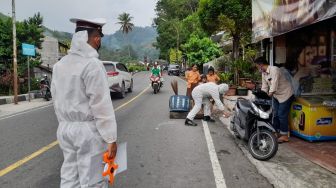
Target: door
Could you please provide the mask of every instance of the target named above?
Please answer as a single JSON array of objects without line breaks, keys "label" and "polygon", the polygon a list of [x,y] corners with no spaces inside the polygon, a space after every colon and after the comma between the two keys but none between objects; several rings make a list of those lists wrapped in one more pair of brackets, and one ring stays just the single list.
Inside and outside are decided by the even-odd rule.
[{"label": "door", "polygon": [[118,70],[119,68],[120,74],[121,74],[123,79],[125,82],[125,87],[128,88],[130,87],[131,81],[131,75],[128,71],[127,67],[123,64],[122,63],[118,63],[117,66]]}]

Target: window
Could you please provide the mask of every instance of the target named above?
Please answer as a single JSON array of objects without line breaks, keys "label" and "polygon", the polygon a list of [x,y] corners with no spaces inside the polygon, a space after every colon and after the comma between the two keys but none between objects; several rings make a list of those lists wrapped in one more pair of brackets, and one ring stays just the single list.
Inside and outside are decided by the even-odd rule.
[{"label": "window", "polygon": [[170,65],[170,68],[173,69],[179,69],[179,65]]},{"label": "window", "polygon": [[121,71],[128,72],[127,68],[125,67],[126,66],[121,63],[118,63],[117,65],[117,69],[119,69]]},{"label": "window", "polygon": [[106,72],[115,72],[115,66],[112,64],[104,64],[104,66],[106,70]]}]

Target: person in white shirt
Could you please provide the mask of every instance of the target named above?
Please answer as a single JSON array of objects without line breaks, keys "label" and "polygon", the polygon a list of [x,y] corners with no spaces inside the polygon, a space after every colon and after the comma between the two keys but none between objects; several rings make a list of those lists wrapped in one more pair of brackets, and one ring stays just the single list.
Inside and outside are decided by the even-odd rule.
[{"label": "person in white shirt", "polygon": [[255,60],[255,62],[262,73],[262,90],[266,92],[271,97],[273,97],[273,110],[275,111],[274,122],[275,129],[280,133],[278,140],[279,143],[285,142],[289,142],[288,133],[289,129],[288,122],[288,117],[291,103],[293,102],[295,98],[293,92],[293,88],[291,84],[287,79],[283,73],[278,67],[274,66],[270,66],[264,57],[260,57]]},{"label": "person in white shirt", "polygon": [[223,104],[220,99],[220,96],[228,91],[228,85],[226,84],[222,84],[218,85],[212,82],[208,82],[210,83],[204,83],[197,86],[193,89],[192,93],[192,97],[194,101],[194,106],[190,112],[189,112],[185,121],[185,125],[190,126],[197,126],[197,125],[193,120],[198,112],[202,109],[202,104],[204,104],[204,120],[213,122],[216,121],[209,116],[211,116],[210,103],[210,98],[214,98],[213,99],[218,107],[219,110],[224,111],[225,109]]},{"label": "person in white shirt", "polygon": [[108,183],[102,176],[104,166],[102,162],[104,152],[107,151],[110,158],[115,158],[117,150],[117,125],[108,85],[106,72],[102,63],[98,58],[97,50],[101,47],[102,27],[105,23],[105,19],[95,19],[91,20],[79,19],[70,19],[70,21],[76,23],[76,32],[73,36],[70,49],[67,55],[54,65],[53,70],[53,77],[51,85],[51,89],[55,111],[59,124],[57,131],[57,139],[63,152],[64,160],[61,169],[61,179],[60,188],[88,187],[108,187]]}]

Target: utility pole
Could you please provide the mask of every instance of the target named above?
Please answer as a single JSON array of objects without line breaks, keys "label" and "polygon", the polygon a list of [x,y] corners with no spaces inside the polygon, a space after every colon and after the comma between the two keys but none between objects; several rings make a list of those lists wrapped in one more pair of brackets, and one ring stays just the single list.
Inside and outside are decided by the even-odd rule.
[{"label": "utility pole", "polygon": [[17,74],[17,55],[16,38],[16,25],[15,8],[15,0],[12,0],[12,15],[13,33],[13,67],[14,71],[13,72],[14,76],[13,81],[14,99],[14,103],[17,104],[18,104],[18,86],[17,79],[18,81]]},{"label": "utility pole", "polygon": [[177,35],[177,39],[176,44],[177,42],[176,47],[176,62],[178,65],[178,58],[179,44],[179,30],[177,25],[175,26],[174,24],[176,31]]}]

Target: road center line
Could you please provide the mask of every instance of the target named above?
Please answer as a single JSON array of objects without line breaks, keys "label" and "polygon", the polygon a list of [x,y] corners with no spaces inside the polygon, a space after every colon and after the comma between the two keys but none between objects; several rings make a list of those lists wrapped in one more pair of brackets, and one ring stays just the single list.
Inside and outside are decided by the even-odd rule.
[{"label": "road center line", "polygon": [[[0,171],[0,177],[1,177],[12,171],[17,168],[21,166],[25,163],[29,161],[47,151],[57,145],[58,145],[58,141],[56,140],[46,146],[43,147],[37,151],[27,156],[16,162],[1,170]],[[148,87],[146,88],[136,96],[134,97],[130,100],[116,108],[115,111],[117,111],[130,103],[140,96],[147,90],[151,87]],[[28,113],[26,112],[25,112],[23,113]],[[7,116],[6,118],[8,118]]]},{"label": "road center line", "polygon": [[6,174],[22,165],[23,164],[27,162],[41,154],[50,149],[58,144],[58,141],[55,141],[42,148],[28,156],[27,156],[11,165],[0,171],[0,177],[1,177]]},{"label": "road center line", "polygon": [[145,92],[146,92],[146,89],[147,91],[150,87],[149,86],[146,88],[136,96],[132,98],[132,99],[125,103],[116,108],[115,111],[116,111],[122,108],[130,103],[140,96]]},{"label": "road center line", "polygon": [[216,185],[217,188],[226,188],[226,184],[222,171],[221,167],[219,163],[218,159],[213,142],[212,137],[211,137],[207,122],[202,120],[203,127],[206,140],[208,148],[210,158],[212,166],[215,179]]}]

